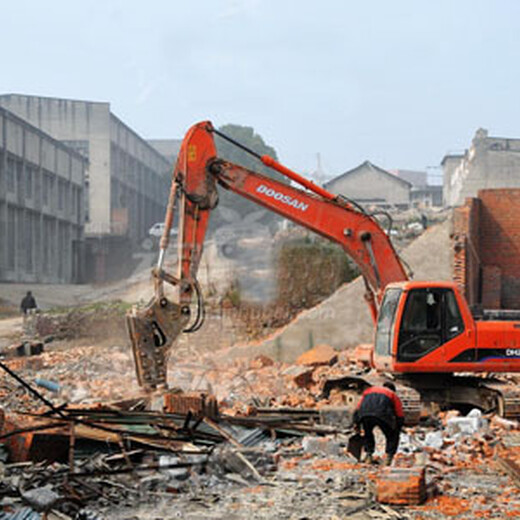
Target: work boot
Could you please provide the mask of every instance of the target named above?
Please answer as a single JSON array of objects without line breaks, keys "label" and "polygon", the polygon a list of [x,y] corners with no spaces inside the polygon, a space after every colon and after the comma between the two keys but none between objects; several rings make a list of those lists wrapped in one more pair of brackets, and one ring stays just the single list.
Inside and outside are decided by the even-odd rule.
[{"label": "work boot", "polygon": [[393,454],[388,454],[386,455],[385,464],[387,466],[391,466],[393,459]]}]

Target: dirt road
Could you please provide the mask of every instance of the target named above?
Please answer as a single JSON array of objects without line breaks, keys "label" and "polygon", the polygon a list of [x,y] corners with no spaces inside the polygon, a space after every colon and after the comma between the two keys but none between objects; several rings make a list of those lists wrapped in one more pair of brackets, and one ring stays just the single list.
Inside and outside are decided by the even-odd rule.
[{"label": "dirt road", "polygon": [[0,319],[0,349],[10,344],[18,337],[19,337],[22,331],[22,320],[23,322],[21,315],[16,317]]}]

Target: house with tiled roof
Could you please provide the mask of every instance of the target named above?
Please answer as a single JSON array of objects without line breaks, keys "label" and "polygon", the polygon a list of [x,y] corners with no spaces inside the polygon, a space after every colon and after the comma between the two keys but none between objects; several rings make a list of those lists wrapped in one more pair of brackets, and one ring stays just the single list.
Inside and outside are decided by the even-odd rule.
[{"label": "house with tiled roof", "polygon": [[375,165],[367,160],[358,166],[338,176],[325,184],[325,188],[335,194],[341,195],[358,203],[364,205],[374,205],[384,207],[390,207],[407,208],[410,203],[410,195],[412,184],[408,181],[395,175],[384,169]]}]

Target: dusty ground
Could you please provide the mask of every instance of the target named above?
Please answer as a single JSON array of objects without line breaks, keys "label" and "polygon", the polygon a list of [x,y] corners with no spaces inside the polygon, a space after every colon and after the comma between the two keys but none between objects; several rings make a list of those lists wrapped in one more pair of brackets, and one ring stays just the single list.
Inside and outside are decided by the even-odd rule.
[{"label": "dusty ground", "polygon": [[[497,451],[507,436],[520,442],[520,429],[513,425],[508,429],[493,423],[492,428],[466,437],[451,439],[443,418],[439,425],[406,429],[401,444],[403,450],[396,458],[395,467],[408,467],[417,463],[428,467],[428,481],[436,481],[437,496],[432,496],[425,505],[416,507],[392,507],[392,517],[374,502],[372,480],[379,475],[382,467],[356,463],[345,451],[345,438],[332,436],[318,449],[303,449],[299,439],[275,445],[279,470],[265,475],[261,482],[244,481],[239,475],[192,474],[186,481],[152,473],[133,476],[125,485],[135,493],[131,501],[117,506],[102,503],[93,507],[107,519],[132,520],[185,519],[334,519],[351,518],[359,520],[394,518],[421,520],[431,519],[516,518],[520,513],[520,494],[512,481],[496,464]],[[277,363],[230,361],[215,353],[202,359],[171,359],[169,379],[186,390],[204,390],[217,394],[224,412],[247,412],[251,404],[312,407],[325,404],[318,398],[321,379],[348,371],[346,356],[342,353],[335,365],[314,368],[311,385],[302,387],[293,380],[295,366]],[[88,345],[86,340],[49,344],[49,351],[41,355],[8,361],[10,367],[34,384],[36,377],[58,382],[61,386],[59,395],[39,389],[56,403],[62,402],[92,404],[141,395],[133,374],[133,365],[128,348],[109,341]],[[33,410],[40,405],[5,377],[0,377],[0,396],[4,409]],[[425,441],[426,436],[438,432],[446,438],[443,448],[429,446]],[[273,442],[267,441],[260,446],[268,452],[273,449]],[[146,477],[158,480],[153,488],[148,487]],[[379,457],[384,442],[379,435]]]}]

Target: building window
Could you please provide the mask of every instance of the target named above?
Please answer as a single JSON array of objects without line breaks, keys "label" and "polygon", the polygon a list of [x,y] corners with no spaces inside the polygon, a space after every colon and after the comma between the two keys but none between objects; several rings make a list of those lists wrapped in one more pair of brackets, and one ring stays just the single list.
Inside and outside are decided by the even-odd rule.
[{"label": "building window", "polygon": [[76,188],[75,186],[71,186],[70,193],[70,199],[71,205],[70,203],[71,217],[75,216],[76,210]]},{"label": "building window", "polygon": [[10,270],[15,270],[16,243],[16,231],[15,227],[16,223],[15,209],[12,207],[8,207],[7,216],[7,268]]},{"label": "building window", "polygon": [[29,166],[26,167],[25,176],[25,197],[28,198],[32,198],[33,192],[33,176],[34,178],[33,168]]},{"label": "building window", "polygon": [[41,183],[42,179],[41,177],[41,173],[38,169],[34,169],[33,171],[34,195],[34,199],[37,204],[41,204]]},{"label": "building window", "polygon": [[63,182],[63,202],[65,214],[68,218],[69,215],[70,205],[70,183],[66,182]]},{"label": "building window", "polygon": [[47,172],[43,172],[42,177],[42,204],[45,206],[49,205],[49,200],[50,180],[50,176]]},{"label": "building window", "polygon": [[43,272],[48,275],[52,274],[52,268],[51,270],[52,260],[52,252],[54,251],[55,233],[55,226],[53,226],[53,221],[45,217],[43,227],[43,249],[42,253],[43,261]]},{"label": "building window", "polygon": [[15,161],[14,159],[9,157],[7,160],[7,190],[12,193],[14,193],[15,189],[15,172],[16,168]]},{"label": "building window", "polygon": [[42,204],[44,205],[48,205],[48,175],[45,173],[43,173],[42,178]]},{"label": "building window", "polygon": [[48,192],[49,190],[49,207],[53,209],[55,209],[56,205],[55,186],[55,180],[53,176],[49,174]]},{"label": "building window", "polygon": [[26,257],[26,268],[27,272],[32,273],[33,271],[33,224],[34,218],[32,213],[28,213],[25,217],[25,245],[26,249],[25,253]]},{"label": "building window", "polygon": [[58,194],[58,210],[63,210],[64,208],[64,193],[65,191],[63,182],[58,180],[57,184]]},{"label": "building window", "polygon": [[23,188],[23,165],[22,161],[16,161],[15,165],[16,173],[16,189],[18,196],[21,196]]},{"label": "building window", "polygon": [[81,209],[82,193],[79,187],[76,190],[76,218],[77,224],[81,226],[83,224],[81,220]]}]

